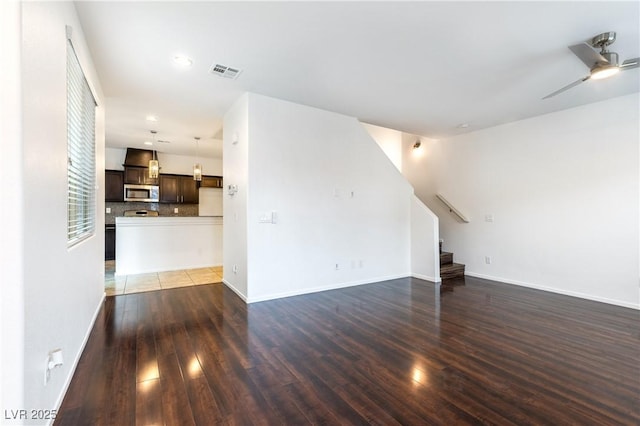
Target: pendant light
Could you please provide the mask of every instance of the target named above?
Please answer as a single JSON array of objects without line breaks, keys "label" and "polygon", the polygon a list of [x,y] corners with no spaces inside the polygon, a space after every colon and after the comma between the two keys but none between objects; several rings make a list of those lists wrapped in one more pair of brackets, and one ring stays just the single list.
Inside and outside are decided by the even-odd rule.
[{"label": "pendant light", "polygon": [[[152,158],[149,162],[149,178],[152,179],[157,179],[159,174],[159,163],[157,159],[157,155],[155,150],[153,150],[152,153]],[[155,144],[155,136],[157,132],[158,131],[152,130],[150,131],[153,137],[153,141]]]},{"label": "pendant light", "polygon": [[[201,181],[202,179],[202,165],[199,163],[195,163],[193,169],[193,179],[196,181]],[[198,150],[200,137],[195,137],[196,143],[196,158],[198,162]]]}]

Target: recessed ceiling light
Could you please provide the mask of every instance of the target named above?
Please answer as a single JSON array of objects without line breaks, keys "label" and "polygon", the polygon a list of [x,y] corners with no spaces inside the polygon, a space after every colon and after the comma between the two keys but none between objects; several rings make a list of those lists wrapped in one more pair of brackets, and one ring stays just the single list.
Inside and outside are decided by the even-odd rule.
[{"label": "recessed ceiling light", "polygon": [[146,141],[145,140],[144,145],[151,146],[154,144],[150,141]]},{"label": "recessed ceiling light", "polygon": [[157,116],[153,115],[148,115],[146,118],[147,121],[155,122],[159,121],[158,120]]},{"label": "recessed ceiling light", "polygon": [[467,123],[463,123],[459,125],[458,124],[457,128],[468,128],[469,126],[469,124]]},{"label": "recessed ceiling light", "polygon": [[190,67],[193,63],[192,59],[184,55],[174,55],[173,60],[174,64],[181,68],[186,68]]}]

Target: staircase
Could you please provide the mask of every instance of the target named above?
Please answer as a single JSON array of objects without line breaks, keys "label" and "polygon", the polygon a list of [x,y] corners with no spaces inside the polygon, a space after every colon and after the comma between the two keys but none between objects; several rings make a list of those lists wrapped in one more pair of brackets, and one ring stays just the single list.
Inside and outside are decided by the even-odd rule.
[{"label": "staircase", "polygon": [[440,241],[440,276],[443,281],[447,280],[464,279],[465,265],[456,263],[453,262],[453,253],[447,252],[442,252],[442,241]]}]

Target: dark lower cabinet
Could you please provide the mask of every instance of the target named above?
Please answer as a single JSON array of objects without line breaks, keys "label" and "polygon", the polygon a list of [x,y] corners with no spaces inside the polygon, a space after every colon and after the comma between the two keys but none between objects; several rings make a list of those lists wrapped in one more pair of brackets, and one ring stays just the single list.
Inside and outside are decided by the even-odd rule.
[{"label": "dark lower cabinet", "polygon": [[115,260],[116,244],[116,225],[105,225],[105,260]]}]

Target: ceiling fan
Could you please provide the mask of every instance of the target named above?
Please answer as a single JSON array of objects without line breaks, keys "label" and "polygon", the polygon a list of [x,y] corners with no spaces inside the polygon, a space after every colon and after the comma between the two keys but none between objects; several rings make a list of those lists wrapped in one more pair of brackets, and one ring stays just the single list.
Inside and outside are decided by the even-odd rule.
[{"label": "ceiling fan", "polygon": [[[584,42],[580,44],[569,46],[569,48],[590,70],[590,74],[542,98],[547,99],[578,85],[579,84],[590,79],[594,80],[607,78],[616,74],[620,71],[639,67],[640,63],[640,58],[636,58],[625,60],[620,66],[618,63],[618,53],[607,51],[607,47],[616,41],[616,32],[606,32],[593,37],[588,43]],[[595,49],[600,48],[599,54]]]}]

